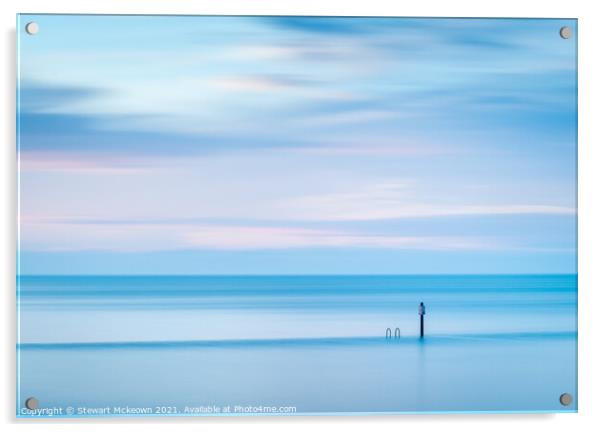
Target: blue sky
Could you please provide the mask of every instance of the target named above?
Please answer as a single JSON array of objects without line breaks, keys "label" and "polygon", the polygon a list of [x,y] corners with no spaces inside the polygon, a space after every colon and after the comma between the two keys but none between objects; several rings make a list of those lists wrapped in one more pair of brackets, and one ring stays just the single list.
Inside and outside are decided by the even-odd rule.
[{"label": "blue sky", "polygon": [[[213,274],[328,273],[537,273],[576,272],[576,37],[565,41],[557,33],[563,24],[576,29],[575,20],[509,20],[259,17],[159,17],[26,15],[19,17],[20,267],[23,274],[119,273]],[[40,24],[39,34],[29,37],[21,28],[32,19]]]}]

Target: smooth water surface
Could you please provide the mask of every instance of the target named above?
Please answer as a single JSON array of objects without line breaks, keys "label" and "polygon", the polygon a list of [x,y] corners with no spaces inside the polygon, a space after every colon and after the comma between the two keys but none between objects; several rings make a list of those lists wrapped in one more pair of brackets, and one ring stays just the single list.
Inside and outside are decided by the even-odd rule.
[{"label": "smooth water surface", "polygon": [[[19,399],[21,403],[35,395],[47,415],[230,414],[266,413],[464,411],[567,411],[576,410],[576,277],[572,275],[480,276],[204,276],[151,277],[35,276],[20,277]],[[426,337],[420,341],[417,305],[422,301],[426,304]],[[572,406],[562,407],[557,398],[566,391],[575,397]],[[399,329],[400,338],[385,339],[386,328]],[[34,413],[18,412],[26,417]]]}]

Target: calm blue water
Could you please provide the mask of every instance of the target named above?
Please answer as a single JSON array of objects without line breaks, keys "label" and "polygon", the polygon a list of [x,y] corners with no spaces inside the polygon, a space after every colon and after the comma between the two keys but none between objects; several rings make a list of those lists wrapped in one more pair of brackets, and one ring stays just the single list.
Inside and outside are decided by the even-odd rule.
[{"label": "calm blue water", "polygon": [[[19,401],[35,396],[45,408],[75,408],[75,414],[95,415],[118,414],[202,414],[220,409],[219,414],[265,412],[266,407],[306,413],[321,412],[502,411],[575,411],[578,401],[565,408],[558,403],[559,394],[568,392],[576,396],[576,275],[473,276],[295,276],[93,277],[28,276],[20,278]],[[422,301],[427,305],[425,340],[418,339],[418,305]],[[385,339],[385,328],[399,329],[400,339]]]}]

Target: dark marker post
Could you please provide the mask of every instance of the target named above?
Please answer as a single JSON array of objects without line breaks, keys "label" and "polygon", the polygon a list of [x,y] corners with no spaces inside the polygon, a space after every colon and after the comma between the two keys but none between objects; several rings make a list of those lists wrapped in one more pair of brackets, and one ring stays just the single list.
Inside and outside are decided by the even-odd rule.
[{"label": "dark marker post", "polygon": [[420,324],[420,338],[422,339],[424,336],[424,320],[425,310],[425,306],[423,302],[421,302],[419,306]]}]

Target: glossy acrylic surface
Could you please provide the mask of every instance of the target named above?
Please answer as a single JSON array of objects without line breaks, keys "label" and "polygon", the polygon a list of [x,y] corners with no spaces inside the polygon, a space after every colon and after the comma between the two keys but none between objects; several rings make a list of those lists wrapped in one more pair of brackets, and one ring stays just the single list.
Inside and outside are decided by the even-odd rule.
[{"label": "glossy acrylic surface", "polygon": [[[17,416],[259,415],[350,414],[429,412],[572,412],[577,410],[577,243],[576,170],[577,20],[376,18],[23,15],[18,18],[18,154],[19,188]],[[425,303],[424,338],[420,338],[418,304]],[[30,21],[39,24],[34,36],[24,30]],[[564,392],[574,397],[567,407],[558,400]],[[559,36],[563,25],[573,30],[569,40]],[[38,401],[36,410],[24,407],[29,397]]]}]

